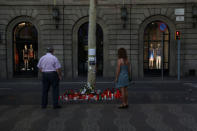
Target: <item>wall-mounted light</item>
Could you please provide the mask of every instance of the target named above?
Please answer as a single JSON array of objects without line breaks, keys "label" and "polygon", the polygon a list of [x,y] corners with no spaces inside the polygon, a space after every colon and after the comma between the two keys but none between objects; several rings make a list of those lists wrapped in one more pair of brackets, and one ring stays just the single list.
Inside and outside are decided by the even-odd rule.
[{"label": "wall-mounted light", "polygon": [[196,27],[197,21],[197,6],[193,6],[192,10],[193,22],[193,26]]},{"label": "wall-mounted light", "polygon": [[127,16],[128,15],[127,8],[125,6],[125,0],[123,0],[123,5],[121,9],[121,19],[123,22],[123,28],[127,27],[126,26]]},{"label": "wall-mounted light", "polygon": [[126,7],[122,7],[121,10],[121,19],[123,22],[123,28],[125,28],[126,27],[127,15],[128,14],[127,9]]},{"label": "wall-mounted light", "polygon": [[52,14],[54,21],[55,19],[56,29],[57,29],[59,25],[60,17],[60,11],[59,10],[55,5],[52,10]]}]

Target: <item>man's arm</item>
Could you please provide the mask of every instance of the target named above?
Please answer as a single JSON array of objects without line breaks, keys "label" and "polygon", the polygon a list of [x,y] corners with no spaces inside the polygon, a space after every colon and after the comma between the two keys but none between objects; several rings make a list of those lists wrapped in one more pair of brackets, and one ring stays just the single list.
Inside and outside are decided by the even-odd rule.
[{"label": "man's arm", "polygon": [[60,68],[56,70],[58,74],[59,80],[62,80],[61,68]]},{"label": "man's arm", "polygon": [[58,74],[59,80],[62,80],[61,67],[61,65],[58,59],[55,57],[55,67]]},{"label": "man's arm", "polygon": [[42,72],[41,61],[41,57],[37,65],[37,67],[38,67],[40,72]]}]

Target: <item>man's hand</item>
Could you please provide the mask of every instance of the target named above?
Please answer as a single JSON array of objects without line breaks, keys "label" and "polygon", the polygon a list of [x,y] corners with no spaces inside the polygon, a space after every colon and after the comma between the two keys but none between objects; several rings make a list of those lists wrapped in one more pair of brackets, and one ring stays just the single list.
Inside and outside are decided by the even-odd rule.
[{"label": "man's hand", "polygon": [[61,79],[62,81],[62,76],[58,75],[60,81]]},{"label": "man's hand", "polygon": [[58,69],[56,70],[58,74],[59,80],[62,80],[61,69]]}]

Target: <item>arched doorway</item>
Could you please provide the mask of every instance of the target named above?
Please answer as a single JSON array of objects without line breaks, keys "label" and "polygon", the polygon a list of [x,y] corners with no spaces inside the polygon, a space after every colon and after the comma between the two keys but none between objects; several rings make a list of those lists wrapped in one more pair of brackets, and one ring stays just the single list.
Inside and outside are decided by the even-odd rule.
[{"label": "arched doorway", "polygon": [[32,23],[28,22],[19,22],[13,29],[13,76],[16,77],[36,77],[38,72],[36,65],[37,65],[38,57],[38,35],[37,31],[35,27]]},{"label": "arched doorway", "polygon": [[[87,76],[88,62],[88,22],[82,24],[79,29],[78,32],[78,76]],[[102,76],[103,74],[103,33],[102,29],[99,24],[97,24],[96,35],[96,49],[97,65],[96,64],[97,70],[97,76]]]},{"label": "arched doorway", "polygon": [[176,76],[176,69],[177,65],[176,58],[176,42],[174,38],[175,38],[175,33],[174,33],[176,29],[175,26],[175,24],[167,17],[159,15],[155,15],[157,16],[152,16],[144,20],[140,26],[139,33],[139,65],[138,69],[139,79],[143,79],[144,77],[144,45],[145,37],[144,35],[147,28],[150,23],[155,22],[160,22],[160,21],[166,24],[168,28],[169,36],[169,48],[168,52],[169,56],[168,64],[169,70],[168,68],[169,76]]},{"label": "arched doorway", "polygon": [[[161,71],[163,68],[164,75],[168,75],[169,73],[169,59],[170,53],[169,49],[170,45],[170,37],[169,28],[167,27],[165,31],[166,32],[161,32],[159,28],[160,24],[164,22],[160,21],[153,21],[146,26],[144,33],[144,71],[144,75],[159,76],[161,75]],[[162,55],[163,57],[163,62],[162,59]]]}]

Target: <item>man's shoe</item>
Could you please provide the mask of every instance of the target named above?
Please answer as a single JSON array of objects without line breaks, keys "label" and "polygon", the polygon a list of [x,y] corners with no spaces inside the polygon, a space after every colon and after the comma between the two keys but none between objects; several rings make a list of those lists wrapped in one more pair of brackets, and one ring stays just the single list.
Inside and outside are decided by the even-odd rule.
[{"label": "man's shoe", "polygon": [[60,109],[62,107],[58,105],[59,106],[54,106],[53,109]]}]

